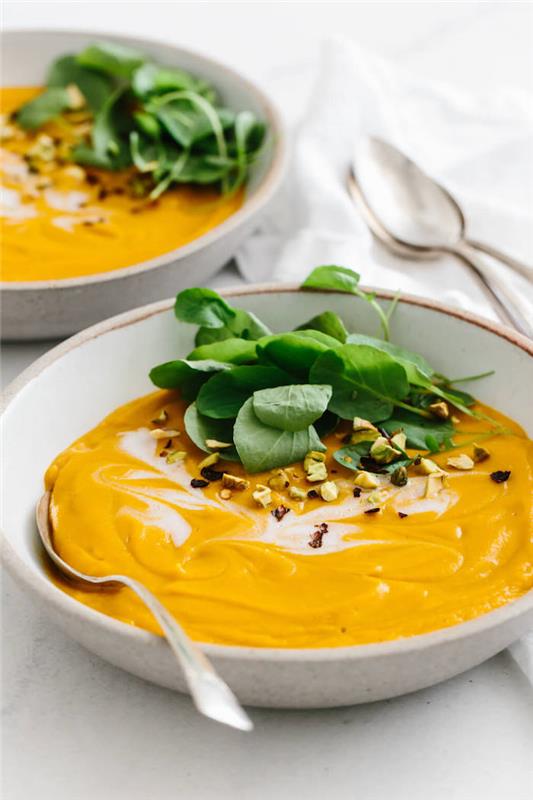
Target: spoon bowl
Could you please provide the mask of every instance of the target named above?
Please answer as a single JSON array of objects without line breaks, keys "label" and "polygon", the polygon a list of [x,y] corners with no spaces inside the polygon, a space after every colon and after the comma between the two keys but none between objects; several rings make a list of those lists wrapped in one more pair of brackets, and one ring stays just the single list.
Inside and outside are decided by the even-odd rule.
[{"label": "spoon bowl", "polygon": [[348,188],[369,227],[377,238],[393,252],[404,257],[423,259],[448,254],[456,256],[474,272],[484,287],[501,318],[529,337],[533,338],[532,310],[527,300],[498,275],[490,264],[485,263],[477,253],[478,249],[502,261],[529,279],[533,279],[533,269],[489,246],[471,242],[466,237],[466,222],[461,207],[449,192],[429,176],[409,158],[392,145],[378,138],[368,137],[362,141],[356,150],[348,183]]}]

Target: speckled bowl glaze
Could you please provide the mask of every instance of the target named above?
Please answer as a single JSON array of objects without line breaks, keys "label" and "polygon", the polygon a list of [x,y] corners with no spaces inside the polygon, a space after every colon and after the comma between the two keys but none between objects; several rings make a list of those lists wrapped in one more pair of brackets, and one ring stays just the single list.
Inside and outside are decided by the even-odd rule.
[{"label": "speckled bowl glaze", "polygon": [[[34,525],[34,505],[42,492],[44,470],[56,454],[120,404],[152,390],[147,371],[154,364],[185,354],[193,347],[193,327],[175,321],[170,300],[140,308],[101,323],[73,337],[36,362],[9,387],[2,417],[5,468],[3,476],[3,556],[6,566],[26,591],[69,635],[105,659],[141,677],[169,688],[185,691],[184,681],[164,639],[117,621],[80,604],[51,583],[45,572]],[[326,649],[268,649],[205,645],[204,649],[244,704],[274,707],[328,707],[384,699],[432,685],[476,665],[500,651],[533,626],[533,590],[514,602],[468,622],[431,633],[384,643]],[[533,380],[532,343],[508,329],[420,299],[405,296],[399,304],[392,323],[392,341],[423,353],[442,373],[468,374],[492,367],[497,373],[478,385],[479,398],[504,411],[533,433],[530,390]],[[351,328],[378,336],[375,319],[369,306],[356,298],[333,293],[306,293],[291,287],[262,286],[223,292],[236,304],[254,312],[276,331],[299,324],[327,307],[339,313]]]},{"label": "speckled bowl glaze", "polygon": [[[56,56],[78,51],[94,40],[117,41],[147,53],[163,63],[183,68],[211,82],[229,107],[236,110],[250,109],[267,122],[269,129],[267,144],[251,170],[243,206],[222,223],[188,244],[149,260],[112,271],[70,279],[0,283],[0,296],[2,308],[1,335],[4,340],[26,340],[64,337],[106,318],[136,306],[141,298],[146,302],[156,301],[193,285],[202,285],[233,256],[241,243],[257,224],[260,216],[272,200],[282,182],[287,160],[286,141],[280,117],[270,101],[257,87],[232,70],[206,57],[164,42],[90,32],[30,30],[5,32],[2,37],[2,85],[38,85],[43,82],[47,66]],[[75,246],[71,258],[76,259]]]}]

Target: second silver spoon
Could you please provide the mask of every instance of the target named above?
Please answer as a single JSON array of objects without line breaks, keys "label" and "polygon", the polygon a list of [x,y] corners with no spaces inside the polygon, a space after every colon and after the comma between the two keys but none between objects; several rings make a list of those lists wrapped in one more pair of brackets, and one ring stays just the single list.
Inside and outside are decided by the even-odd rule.
[{"label": "second silver spoon", "polygon": [[[349,188],[372,232],[388,247],[401,255],[419,258],[430,258],[443,253],[450,253],[457,256],[475,272],[493,298],[505,319],[526,335],[533,337],[530,309],[527,302],[502,281],[497,279],[494,273],[475,253],[474,244],[465,238],[465,219],[460,207],[447,191],[426,174],[410,159],[390,144],[370,136],[357,149],[349,182]],[[482,244],[479,248],[510,265],[529,278],[533,277],[533,269]]]}]

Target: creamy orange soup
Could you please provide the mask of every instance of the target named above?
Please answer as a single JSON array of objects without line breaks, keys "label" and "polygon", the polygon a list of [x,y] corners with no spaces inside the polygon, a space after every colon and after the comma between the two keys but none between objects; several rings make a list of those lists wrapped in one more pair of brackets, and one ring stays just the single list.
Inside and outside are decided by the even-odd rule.
[{"label": "creamy orange soup", "polygon": [[[465,443],[457,450],[434,458],[448,472],[440,489],[428,491],[428,477],[413,474],[406,487],[396,487],[383,475],[383,489],[354,496],[353,474],[330,457],[348,427],[327,437],[329,478],[337,483],[340,498],[330,504],[317,497],[295,502],[285,491],[273,492],[273,504],[264,510],[251,498],[257,483],[266,484],[269,474],[248,475],[249,488],[223,492],[220,480],[201,488],[191,488],[191,479],[200,477],[198,465],[205,456],[190,441],[183,428],[184,405],[174,392],[158,392],[124,405],[61,454],[48,469],[45,482],[52,491],[51,515],[56,547],[65,560],[86,573],[98,575],[120,572],[137,578],[153,590],[197,640],[224,644],[304,648],[348,645],[384,641],[432,631],[477,617],[522,595],[533,587],[532,496],[533,444],[516,424],[494,411],[485,409],[514,433],[483,440],[491,457],[467,471],[453,470],[445,464],[450,455],[472,452],[472,441],[487,429],[486,423],[464,417],[458,425],[457,441]],[[157,625],[147,610],[128,589],[84,592],[54,577],[63,590],[87,605],[125,622],[158,632]],[[182,432],[171,443],[186,454],[183,461],[167,464],[168,443],[152,435],[162,408],[169,412],[165,427]],[[292,486],[312,491],[299,464],[286,468]],[[512,470],[508,480],[497,484],[489,476],[495,470]],[[222,468],[237,476],[245,475],[239,465],[221,462]],[[282,504],[291,510],[279,521],[271,512]]]},{"label": "creamy orange soup", "polygon": [[139,177],[132,169],[116,173],[79,167],[67,159],[70,145],[90,124],[86,112],[69,116],[69,125],[62,119],[48,124],[34,133],[23,131],[7,115],[39,92],[36,87],[0,88],[0,105],[3,116],[0,155],[0,177],[2,188],[0,215],[2,223],[1,277],[5,281],[30,281],[79,277],[127,267],[161,255],[196,239],[224,221],[243,204],[243,190],[225,198],[213,189],[184,186],[166,192],[153,202],[138,196]]}]

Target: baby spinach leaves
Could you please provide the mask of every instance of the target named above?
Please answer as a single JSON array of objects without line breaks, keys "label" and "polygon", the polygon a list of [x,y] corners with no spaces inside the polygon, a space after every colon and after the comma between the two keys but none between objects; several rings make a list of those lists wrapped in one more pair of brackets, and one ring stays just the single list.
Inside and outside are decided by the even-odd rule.
[{"label": "baby spinach leaves", "polygon": [[133,164],[147,179],[143,185],[146,193],[154,200],[175,183],[213,184],[225,192],[237,190],[246,180],[250,166],[259,155],[266,137],[266,125],[249,110],[235,112],[220,105],[215,89],[205,81],[182,70],[157,64],[141,52],[117,43],[95,42],[76,55],[62,56],[50,65],[46,88],[43,93],[20,108],[17,114],[18,123],[26,129],[34,130],[67,112],[80,109],[80,97],[71,91],[76,86],[86,104],[82,110],[92,113],[92,129],[89,137],[84,132],[72,146],[71,157],[79,164],[111,170],[123,169]]},{"label": "baby spinach leaves", "polygon": [[389,355],[375,348],[364,345],[347,344],[334,351],[328,350],[317,359],[310,372],[311,382],[332,385],[333,395],[328,408],[343,418],[348,419],[359,416],[372,421],[381,421],[391,416],[394,406],[401,403],[410,391],[406,373],[402,366]]},{"label": "baby spinach leaves", "polygon": [[214,418],[235,418],[245,401],[257,390],[280,386],[292,383],[292,377],[275,367],[254,365],[255,366],[238,366],[214,375],[201,387],[197,399],[197,405],[200,412],[205,415]]},{"label": "baby spinach leaves", "polygon": [[294,432],[306,428],[317,420],[326,410],[332,394],[331,386],[321,385],[300,384],[269,388],[254,392],[253,399],[253,408],[256,415],[262,423],[285,431]]},{"label": "baby spinach leaves", "polygon": [[[468,414],[473,397],[454,388],[424,357],[392,343],[358,333],[348,333],[342,320],[330,310],[317,315],[294,331],[274,334],[251,312],[235,308],[213,290],[196,288],[179,293],[174,310],[180,320],[200,326],[195,337],[197,346],[186,358],[154,367],[150,376],[157,386],[179,388],[184,398],[193,402],[186,413],[186,428],[193,441],[206,451],[205,438],[235,443],[230,452],[251,473],[288,465],[303,458],[311,450],[324,450],[321,439],[336,428],[340,419],[359,417],[379,424],[385,434],[405,433],[408,447],[433,452],[452,447],[455,425],[443,400]],[[334,455],[338,462],[351,469],[363,468],[383,473],[412,463],[405,452],[390,465],[377,464],[370,456],[371,441],[343,446]],[[316,269],[305,283],[312,289],[325,284],[354,294],[360,276],[345,268],[325,267]]]},{"label": "baby spinach leaves", "polygon": [[302,430],[291,432],[272,427],[261,422],[254,411],[254,398],[249,398],[241,408],[237,417],[234,428],[234,441],[239,456],[247,472],[254,473],[294,463],[303,459],[310,450],[326,450],[314,428],[310,426]]}]

